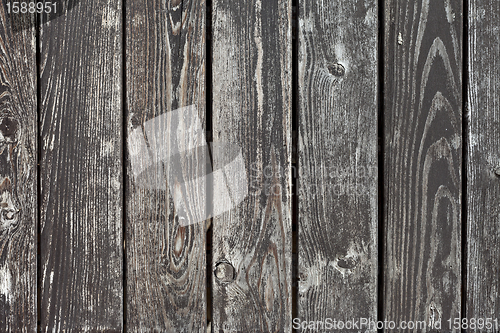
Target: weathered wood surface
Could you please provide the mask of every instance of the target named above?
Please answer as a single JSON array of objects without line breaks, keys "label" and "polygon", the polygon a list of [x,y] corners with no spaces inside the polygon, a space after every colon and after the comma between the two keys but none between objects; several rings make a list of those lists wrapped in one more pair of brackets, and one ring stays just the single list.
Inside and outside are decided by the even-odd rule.
[{"label": "weathered wood surface", "polygon": [[[231,210],[213,218],[213,256],[212,260],[213,282],[213,332],[290,332],[291,325],[291,170],[291,2],[286,0],[274,1],[244,1],[214,0],[213,5],[212,31],[213,69],[213,143],[228,143],[241,147],[248,185],[236,188],[233,195],[238,196],[248,188],[248,196]],[[214,148],[213,155],[215,169],[220,168],[226,152]],[[228,181],[243,182],[244,173],[238,173],[239,169],[227,174]],[[222,183],[214,182],[214,194],[227,190]]]},{"label": "weathered wood surface", "polygon": [[2,5],[0,9],[0,66],[1,70],[0,81],[0,332],[35,332],[37,323],[36,306],[36,267],[37,200],[37,134],[36,55],[35,29],[28,26],[34,22],[24,22],[27,29],[14,33],[15,27],[6,12],[6,8]]},{"label": "weathered wood surface", "polygon": [[[126,198],[127,330],[131,332],[206,332],[206,273],[205,250],[206,235],[204,223],[192,223],[186,226],[180,224],[179,207],[174,204],[172,185],[166,173],[175,165],[157,163],[148,168],[154,172],[145,174],[149,185],[145,186],[134,168],[138,165],[147,165],[155,161],[164,161],[168,152],[161,148],[175,141],[170,148],[180,150],[184,147],[205,143],[205,108],[205,2],[200,0],[178,1],[164,1],[157,0],[148,2],[126,1],[127,144],[128,150],[127,167]],[[200,128],[191,127],[191,131],[179,132],[179,128],[160,120],[168,112],[175,112],[190,105],[197,112],[186,122],[199,123]],[[206,188],[197,188],[192,193],[180,186],[175,185],[191,208],[190,212],[198,211]],[[205,158],[201,155],[190,159],[187,153],[172,157],[179,157],[183,172],[198,168]],[[156,121],[159,132],[148,131],[148,125]],[[191,177],[185,174],[185,180]]]},{"label": "weathered wood surface", "polygon": [[84,331],[117,332],[122,331],[123,311],[123,264],[122,213],[123,206],[122,153],[122,9],[120,0],[96,1],[83,1],[74,9],[40,27],[40,132],[41,139],[40,182],[41,193],[40,260],[40,327],[42,331],[79,332]]},{"label": "weathered wood surface", "polygon": [[300,1],[298,30],[299,46],[299,131],[298,150],[299,236],[298,241],[299,261],[298,317],[302,321],[320,320],[324,318],[346,319],[363,317],[377,318],[377,224],[378,218],[377,181],[377,84],[377,42],[378,6],[376,1],[370,0],[354,3],[346,1],[334,2],[307,1]]},{"label": "weathered wood surface", "polygon": [[467,296],[466,313],[467,318],[500,318],[500,249],[498,245],[500,241],[500,154],[500,113],[498,107],[498,98],[500,91],[500,36],[498,32],[500,28],[500,2],[491,0],[470,0],[468,10],[468,19],[469,23],[468,38],[469,49],[468,56],[468,86],[467,95],[468,107],[467,140],[467,262],[467,279],[466,292]]},{"label": "weathered wood surface", "polygon": [[462,123],[462,1],[407,1],[386,0],[385,5],[385,39],[384,114],[385,122],[384,191],[385,195],[384,312],[383,317],[388,320],[424,320],[431,325],[442,318],[444,326],[449,318],[461,318],[461,267]]}]

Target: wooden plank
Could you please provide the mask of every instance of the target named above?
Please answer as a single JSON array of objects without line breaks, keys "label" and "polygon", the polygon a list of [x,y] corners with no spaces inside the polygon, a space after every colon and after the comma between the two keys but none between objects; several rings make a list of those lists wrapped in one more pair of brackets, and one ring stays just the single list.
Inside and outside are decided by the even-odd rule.
[{"label": "wooden plank", "polygon": [[352,318],[377,318],[377,226],[378,216],[377,183],[377,88],[378,84],[377,43],[378,8],[377,1],[367,0],[354,3],[349,1],[325,2],[306,0],[300,1],[298,30],[299,44],[299,138],[298,145],[299,240],[299,257],[298,322],[323,320],[329,318],[345,321]]},{"label": "wooden plank", "polygon": [[462,21],[463,11],[461,1],[406,1],[386,0],[385,5],[385,107],[384,111],[385,141],[384,171],[385,197],[384,310],[384,318],[395,322],[417,320],[427,322],[426,332],[440,321],[445,331],[449,329],[447,319],[461,317],[461,267],[462,125]]},{"label": "wooden plank", "polygon": [[[500,239],[500,156],[498,148],[500,143],[500,114],[498,110],[498,95],[500,91],[500,61],[498,57],[500,48],[498,32],[500,28],[500,2],[491,0],[469,0],[468,15],[469,28],[468,35],[468,88],[467,92],[468,112],[467,135],[467,257],[466,313],[467,318],[490,318],[500,320],[500,301],[498,297],[500,290],[500,250],[498,246]],[[477,329],[482,332],[496,332],[500,330],[498,321],[494,330]]]},{"label": "wooden plank", "polygon": [[39,82],[40,86],[41,148],[40,175],[41,182],[40,285],[40,327],[42,331],[83,331],[120,332],[123,327],[123,263],[122,214],[123,204],[122,187],[122,43],[121,0],[98,0],[90,2],[83,1],[64,15],[40,26],[40,65]]},{"label": "wooden plank", "polygon": [[[214,192],[216,196],[229,191],[232,198],[240,199],[247,194],[243,201],[231,203],[233,209],[213,218],[213,255],[212,259],[213,283],[213,332],[290,332],[291,325],[291,164],[291,1],[245,1],[215,0],[213,4],[212,34],[213,64],[213,145],[225,143],[241,149],[242,166],[226,172],[225,182],[214,181]],[[225,165],[226,149],[214,146],[213,157],[215,171]],[[216,202],[216,210],[226,202]]]},{"label": "wooden plank", "polygon": [[9,17],[5,6],[0,6],[0,66],[1,70],[0,81],[0,286],[0,332],[35,332],[37,323],[36,306],[36,283],[37,261],[36,257],[37,209],[37,141],[36,48],[34,21],[23,19],[14,23],[23,23],[24,30],[12,23],[15,18]]},{"label": "wooden plank", "polygon": [[[126,1],[127,138],[128,145],[126,196],[127,316],[127,330],[131,332],[206,332],[206,261],[205,250],[206,234],[204,223],[191,223],[184,226],[179,223],[179,207],[174,204],[173,191],[168,177],[161,173],[146,175],[148,186],[141,182],[134,167],[149,164],[151,159],[161,161],[165,158],[162,145],[167,145],[170,139],[177,143],[167,148],[180,150],[196,141],[200,144],[205,143],[205,133],[201,127],[205,126],[205,2],[196,0],[180,1],[168,1],[155,0],[146,2]],[[196,112],[185,119],[191,123],[180,128],[161,121],[162,117],[190,106]],[[200,208],[205,189],[197,188],[191,192],[183,188],[182,195],[192,207],[192,212]],[[203,160],[203,155],[194,159],[182,155],[182,171],[186,172],[194,165],[195,170]],[[151,124],[156,124],[162,130],[156,133],[151,131]],[[156,164],[150,167],[160,170],[161,166]]]}]

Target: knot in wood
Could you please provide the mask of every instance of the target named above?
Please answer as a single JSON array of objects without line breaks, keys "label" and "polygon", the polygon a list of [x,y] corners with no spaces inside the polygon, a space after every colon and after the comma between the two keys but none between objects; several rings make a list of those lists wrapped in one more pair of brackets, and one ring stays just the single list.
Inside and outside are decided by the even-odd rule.
[{"label": "knot in wood", "polygon": [[222,282],[231,282],[234,278],[235,272],[234,267],[230,264],[226,262],[219,262],[216,266],[215,271],[214,273],[216,278]]},{"label": "knot in wood", "polygon": [[17,141],[17,138],[19,130],[19,124],[17,120],[13,118],[9,117],[4,117],[6,118],[0,119],[0,142],[3,143],[12,143]]},{"label": "knot in wood", "polygon": [[500,166],[497,166],[494,171],[495,175],[499,177],[500,177]]},{"label": "knot in wood", "polygon": [[357,261],[353,258],[347,257],[345,258],[339,258],[338,261],[338,266],[345,269],[353,269],[357,265]]},{"label": "knot in wood", "polygon": [[329,73],[335,76],[344,76],[345,74],[345,69],[343,65],[339,64],[332,64],[328,66]]}]

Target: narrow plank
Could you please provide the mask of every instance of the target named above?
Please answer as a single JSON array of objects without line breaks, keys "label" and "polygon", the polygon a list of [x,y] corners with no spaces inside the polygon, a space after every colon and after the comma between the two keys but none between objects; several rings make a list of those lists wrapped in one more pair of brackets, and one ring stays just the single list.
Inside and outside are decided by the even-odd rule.
[{"label": "narrow plank", "polygon": [[500,331],[500,301],[498,297],[500,290],[500,250],[498,246],[500,239],[500,153],[498,149],[500,142],[500,114],[498,110],[498,94],[500,90],[500,58],[500,46],[498,32],[500,28],[500,2],[491,0],[470,0],[469,4],[468,57],[468,89],[467,93],[468,111],[467,136],[467,281],[466,290],[467,294],[466,313],[467,318],[488,318],[497,319],[494,329],[487,330],[476,325],[477,331],[486,332]]},{"label": "narrow plank", "polygon": [[[206,238],[205,225],[197,220],[181,225],[180,207],[175,204],[174,197],[177,187],[172,187],[173,181],[167,174],[171,165],[154,161],[165,161],[165,154],[206,143],[204,130],[205,122],[205,2],[197,0],[179,1],[167,1],[156,0],[146,2],[126,1],[127,144],[128,148],[126,190],[127,330],[131,332],[206,332],[206,263],[205,248]],[[191,207],[190,213],[201,210],[205,191],[204,187],[192,189],[181,187],[182,196]],[[197,171],[204,157],[195,153],[191,159],[187,154],[177,154],[182,167],[183,178],[188,181],[190,167]],[[185,117],[186,124],[177,126],[164,120],[167,114],[172,115],[181,112]],[[137,169],[150,164],[154,173],[138,174]]]},{"label": "narrow plank", "polygon": [[[215,202],[216,213],[223,206],[229,210],[213,218],[213,255],[212,259],[213,283],[213,332],[289,332],[291,328],[291,244],[292,240],[291,225],[291,22],[291,1],[248,1],[214,0],[213,5],[212,33],[213,49],[213,157],[215,170],[222,168],[229,162],[227,152],[240,152],[234,159],[236,164],[225,170],[226,174],[224,181],[214,181],[214,192],[216,196],[229,191],[232,201]],[[224,147],[217,147],[218,143],[229,145]]]},{"label": "narrow plank", "polygon": [[[0,66],[1,70],[0,81],[0,287],[0,332],[35,332],[37,323],[36,306],[36,279],[37,261],[36,257],[37,245],[36,241],[37,225],[37,104],[36,87],[36,46],[34,21],[26,17],[13,23],[14,17],[9,17],[6,6],[0,6]],[[20,29],[19,22],[25,29]]]},{"label": "narrow plank", "polygon": [[[377,179],[377,91],[378,81],[377,44],[378,6],[375,0],[324,2],[306,0],[299,3],[299,126],[298,157],[299,173],[298,182],[299,204],[299,258],[298,321],[294,322],[294,328],[299,322],[322,320],[329,318],[345,321],[352,318],[377,318],[377,224],[378,218]],[[364,326],[363,331],[375,331]]]},{"label": "narrow plank", "polygon": [[123,326],[123,263],[122,214],[123,205],[122,182],[122,45],[121,0],[97,0],[91,2],[81,1],[75,9],[40,26],[40,70],[39,74],[40,94],[41,139],[40,184],[41,190],[40,273],[40,327],[43,332],[79,332],[83,331],[120,332]]},{"label": "narrow plank", "polygon": [[385,5],[385,111],[385,144],[384,169],[385,199],[384,306],[384,319],[396,321],[426,321],[426,328],[419,328],[424,333],[441,322],[443,330],[449,331],[447,319],[461,317],[461,275],[462,121],[462,38],[463,10],[461,1],[406,1],[386,0]]}]

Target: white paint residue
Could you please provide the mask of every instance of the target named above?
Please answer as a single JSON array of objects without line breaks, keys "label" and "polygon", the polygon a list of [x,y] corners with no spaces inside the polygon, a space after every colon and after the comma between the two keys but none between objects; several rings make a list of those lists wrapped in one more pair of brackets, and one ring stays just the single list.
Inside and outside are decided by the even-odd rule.
[{"label": "white paint residue", "polygon": [[111,140],[107,141],[102,143],[102,148],[103,156],[109,156],[114,152],[115,146],[113,141]]},{"label": "white paint residue", "polygon": [[461,136],[459,134],[455,134],[452,138],[451,140],[451,144],[454,149],[459,149],[461,147],[462,143]]},{"label": "white paint residue", "polygon": [[102,27],[105,28],[112,29],[110,28],[115,28],[117,27],[119,23],[118,16],[117,12],[112,8],[110,6],[106,6],[103,12],[102,23]]},{"label": "white paint residue", "polygon": [[469,136],[469,148],[473,148],[479,144],[478,136],[475,134],[471,133]]},{"label": "white paint residue", "polygon": [[114,191],[119,191],[121,187],[121,183],[119,179],[116,177],[112,177],[111,182],[111,186]]},{"label": "white paint residue", "polygon": [[8,301],[9,301],[12,283],[11,282],[11,276],[9,271],[7,267],[3,266],[0,270],[0,294],[4,295],[7,302]]},{"label": "white paint residue", "polygon": [[49,149],[52,151],[54,149],[55,135],[54,133],[52,136],[52,137]]},{"label": "white paint residue", "polygon": [[334,48],[335,50],[335,55],[337,58],[337,63],[341,64],[344,68],[346,72],[349,70],[349,65],[350,63],[349,58],[350,57],[346,56],[345,47],[343,44],[337,43]]},{"label": "white paint residue", "polygon": [[451,24],[452,24],[455,18],[455,13],[452,12],[451,4],[450,4],[448,0],[445,6],[445,9],[447,17],[447,21]]},{"label": "white paint residue", "polygon": [[375,7],[371,7],[373,8],[368,9],[365,16],[364,23],[367,25],[372,25],[377,22],[377,18],[375,10]]},{"label": "white paint residue", "polygon": [[403,40],[401,32],[398,34],[398,44],[401,45],[403,44]]},{"label": "white paint residue", "polygon": [[[257,49],[257,63],[255,77],[256,75],[256,82],[258,102],[258,108],[260,112],[263,112],[263,97],[262,74],[263,56],[262,39],[261,28],[260,15],[257,15],[257,21],[255,27],[255,32],[254,38]],[[255,4],[257,12],[260,12],[261,8],[261,1],[259,0]]]}]

